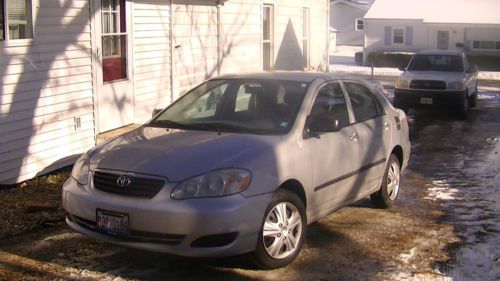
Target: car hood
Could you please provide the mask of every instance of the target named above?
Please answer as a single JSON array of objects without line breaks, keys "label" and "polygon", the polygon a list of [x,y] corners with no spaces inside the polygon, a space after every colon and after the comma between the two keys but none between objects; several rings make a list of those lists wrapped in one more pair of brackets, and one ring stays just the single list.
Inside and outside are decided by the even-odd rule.
[{"label": "car hood", "polygon": [[461,81],[464,77],[464,72],[453,72],[431,71],[405,71],[400,77],[400,79],[409,81],[414,80],[436,80],[450,82],[457,81]]},{"label": "car hood", "polygon": [[91,168],[115,170],[163,176],[173,183],[216,169],[236,167],[237,168],[245,168],[257,157],[262,154],[273,155],[273,146],[281,136],[271,136],[212,132],[208,131],[193,131],[148,127],[141,127],[98,147],[90,153]]}]

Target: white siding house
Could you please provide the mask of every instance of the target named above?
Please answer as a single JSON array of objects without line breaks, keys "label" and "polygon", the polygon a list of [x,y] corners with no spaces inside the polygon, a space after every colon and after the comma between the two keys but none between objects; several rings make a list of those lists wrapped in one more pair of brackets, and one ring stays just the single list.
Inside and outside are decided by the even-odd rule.
[{"label": "white siding house", "polygon": [[165,107],[194,85],[219,74],[280,69],[309,69],[327,66],[325,54],[328,43],[328,0],[48,0],[0,0],[0,184],[12,184],[72,163],[76,156],[95,145],[97,134],[134,123],[142,123],[150,117],[153,109]]},{"label": "white siding house", "polygon": [[413,52],[425,49],[441,49],[462,50],[468,53],[476,53],[500,55],[500,0],[421,0],[417,1],[411,0],[376,0],[364,17],[365,29],[364,56],[365,60],[370,52]]},{"label": "white siding house", "polygon": [[364,23],[363,18],[373,2],[373,0],[332,0],[330,6],[330,26],[337,31],[336,40],[337,45],[363,46],[364,40]]}]

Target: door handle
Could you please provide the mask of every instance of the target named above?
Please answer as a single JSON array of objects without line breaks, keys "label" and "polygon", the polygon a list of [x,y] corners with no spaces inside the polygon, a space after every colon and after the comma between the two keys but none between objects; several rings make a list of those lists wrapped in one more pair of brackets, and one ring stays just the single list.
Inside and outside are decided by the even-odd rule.
[{"label": "door handle", "polygon": [[385,121],[383,124],[383,126],[384,130],[388,130],[390,127],[390,126],[389,122]]},{"label": "door handle", "polygon": [[355,142],[359,141],[358,140],[358,134],[354,132],[349,136],[349,140]]}]

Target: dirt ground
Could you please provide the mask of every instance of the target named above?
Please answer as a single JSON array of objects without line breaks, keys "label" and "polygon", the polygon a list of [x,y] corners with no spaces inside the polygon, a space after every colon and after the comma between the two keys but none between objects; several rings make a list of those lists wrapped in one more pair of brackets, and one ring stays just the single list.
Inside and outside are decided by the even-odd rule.
[{"label": "dirt ground", "polygon": [[500,207],[496,202],[496,194],[500,194],[498,180],[500,129],[500,93],[481,93],[478,108],[473,110],[468,121],[457,121],[450,113],[434,112],[409,112],[416,115],[414,125],[411,130],[412,152],[409,168],[405,172],[399,200],[396,206],[389,210],[378,210],[367,199],[340,210],[310,225],[305,246],[296,261],[287,267],[270,271],[256,270],[244,256],[222,259],[190,259],[124,248],[87,238],[68,229],[63,222],[64,213],[60,206],[60,185],[69,172],[64,171],[21,185],[14,189],[0,191],[0,280],[276,280],[500,280],[500,249],[494,247],[500,232]]}]

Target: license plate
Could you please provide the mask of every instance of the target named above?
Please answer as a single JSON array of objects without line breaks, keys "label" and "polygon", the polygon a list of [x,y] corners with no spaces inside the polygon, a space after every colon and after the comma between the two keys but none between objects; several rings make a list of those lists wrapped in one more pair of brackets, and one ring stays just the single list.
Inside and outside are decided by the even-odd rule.
[{"label": "license plate", "polygon": [[426,98],[422,97],[420,100],[420,103],[423,104],[433,104],[433,99],[431,98]]},{"label": "license plate", "polygon": [[104,210],[100,209],[96,209],[96,222],[97,230],[104,233],[117,236],[127,236],[129,232],[129,219],[128,214],[109,211]]}]

